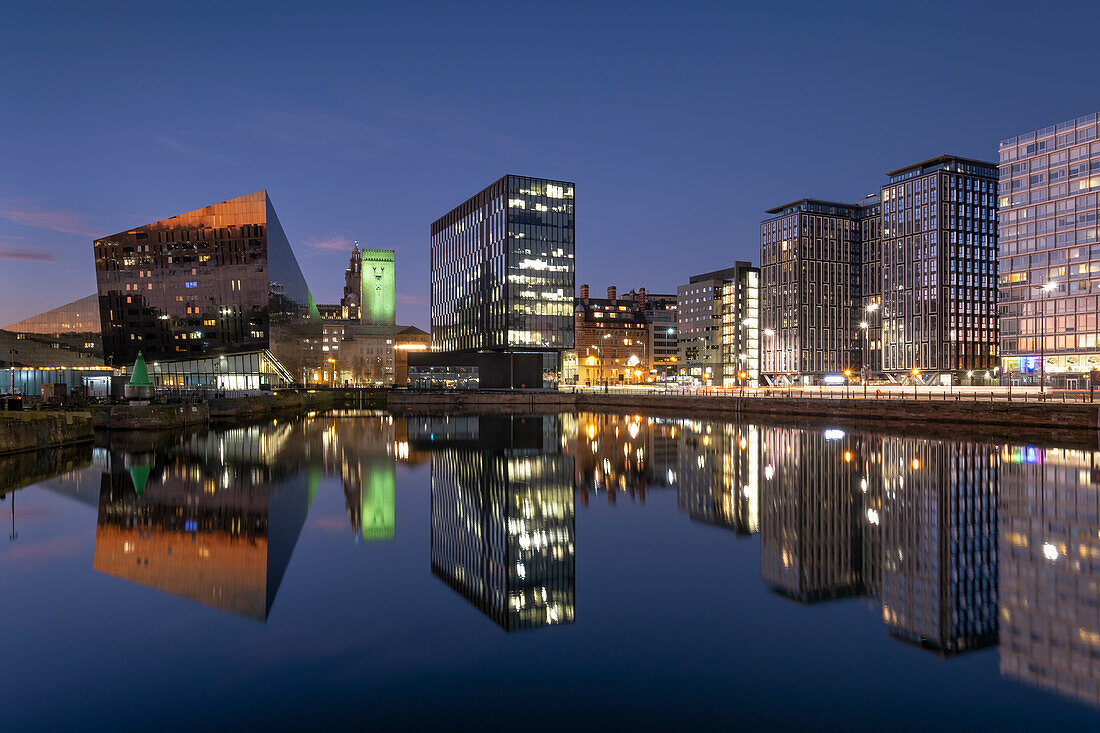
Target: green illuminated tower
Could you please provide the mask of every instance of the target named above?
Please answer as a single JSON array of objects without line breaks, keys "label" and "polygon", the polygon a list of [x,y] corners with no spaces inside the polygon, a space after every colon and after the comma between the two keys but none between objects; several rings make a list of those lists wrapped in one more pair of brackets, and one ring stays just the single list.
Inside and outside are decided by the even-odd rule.
[{"label": "green illuminated tower", "polygon": [[364,249],[361,253],[361,323],[366,326],[385,327],[393,330],[395,324],[396,302],[395,267],[395,250]]}]

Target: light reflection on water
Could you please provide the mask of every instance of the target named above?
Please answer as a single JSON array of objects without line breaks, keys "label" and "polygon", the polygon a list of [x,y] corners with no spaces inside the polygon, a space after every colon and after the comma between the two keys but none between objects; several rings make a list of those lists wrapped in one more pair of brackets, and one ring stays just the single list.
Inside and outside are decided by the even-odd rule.
[{"label": "light reflection on water", "polygon": [[[115,436],[82,459],[58,452],[56,470],[67,472],[24,491],[47,491],[95,509],[93,571],[266,624],[324,478],[342,485],[347,536],[360,546],[391,542],[403,532],[414,532],[428,543],[429,567],[406,583],[441,582],[504,631],[583,624],[587,604],[615,603],[614,598],[577,595],[578,565],[606,560],[584,556],[577,529],[594,503],[644,505],[656,496],[675,495],[675,507],[693,521],[728,530],[729,543],[759,542],[759,585],[807,608],[850,597],[874,606],[881,627],[896,640],[952,660],[985,649],[998,655],[1000,674],[1095,708],[1100,707],[1100,481],[1095,449],[879,434],[835,427],[814,428],[614,415],[400,417],[364,413],[326,416],[183,436]],[[428,516],[397,516],[401,466],[429,474]],[[6,487],[13,538],[0,552],[0,577],[18,562],[20,493]],[[25,458],[0,469],[10,486],[33,465]],[[48,473],[49,457],[38,456],[32,470]],[[706,572],[690,559],[682,573]]]}]

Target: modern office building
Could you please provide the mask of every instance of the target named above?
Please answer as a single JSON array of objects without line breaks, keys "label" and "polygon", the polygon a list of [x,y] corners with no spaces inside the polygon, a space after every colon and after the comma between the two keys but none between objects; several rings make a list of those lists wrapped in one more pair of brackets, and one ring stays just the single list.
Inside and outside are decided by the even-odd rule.
[{"label": "modern office building", "polygon": [[[431,572],[507,631],[573,623],[574,617],[575,574],[574,569],[575,516],[572,457],[562,454],[560,423],[556,417],[478,416],[462,418],[425,418],[417,430],[435,447],[431,459]],[[410,424],[410,441],[415,429]]]},{"label": "modern office building", "polygon": [[560,379],[563,352],[574,349],[574,183],[506,175],[431,224],[431,334],[434,353],[537,353],[543,356],[547,383]]},{"label": "modern office building", "polygon": [[830,378],[842,378],[845,371],[858,370],[862,360],[859,329],[862,292],[860,288],[861,260],[860,231],[861,205],[809,199],[802,199],[766,211],[772,216],[761,223],[761,277],[762,281],[761,324],[761,372],[766,382],[781,384],[814,384]]},{"label": "modern office building", "polygon": [[14,364],[21,367],[90,367],[103,365],[102,339],[97,295],[91,295],[6,326],[0,332],[0,365]]},{"label": "modern office building", "polygon": [[755,384],[759,366],[759,270],[747,262],[737,261],[733,267],[692,276],[688,283],[677,288],[677,314],[678,361],[681,376],[692,378],[705,385],[737,386]]},{"label": "modern office building", "polygon": [[260,191],[95,240],[94,247],[104,354],[108,366],[128,367],[141,351],[150,367],[150,376],[158,386],[186,387],[209,386],[239,389],[304,382],[315,355],[311,351],[321,337],[320,315],[266,191]]},{"label": "modern office building", "polygon": [[677,286],[677,316],[678,362],[681,376],[693,378],[703,385],[721,384],[722,364],[722,285],[734,274],[728,269],[692,276],[688,284]]},{"label": "modern office building", "polygon": [[993,163],[947,155],[941,156],[888,172],[889,182],[881,188],[882,370],[899,381],[906,378],[926,383],[992,383],[999,367],[997,325],[997,170]]},{"label": "modern office building", "polygon": [[1044,374],[1048,385],[1071,388],[1085,388],[1084,376],[1100,366],[1100,329],[1097,300],[1100,289],[1100,138],[1096,113],[1003,140],[999,143],[1000,331],[1003,377],[1008,383],[1037,384]]},{"label": "modern office building", "polygon": [[754,386],[759,384],[760,370],[760,331],[759,327],[760,305],[759,290],[760,270],[746,262],[737,262],[732,276],[722,284],[721,348],[722,386],[728,387]]}]

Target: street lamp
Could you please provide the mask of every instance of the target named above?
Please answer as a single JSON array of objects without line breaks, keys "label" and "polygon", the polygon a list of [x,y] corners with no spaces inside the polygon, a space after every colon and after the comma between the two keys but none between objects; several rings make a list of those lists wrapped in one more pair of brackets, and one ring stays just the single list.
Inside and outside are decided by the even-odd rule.
[{"label": "street lamp", "polygon": [[326,358],[326,362],[332,365],[331,369],[332,369],[330,381],[330,386],[335,387],[336,370],[335,366],[336,362],[335,358]]},{"label": "street lamp", "polygon": [[1040,365],[1041,369],[1040,382],[1040,393],[1045,394],[1045,302],[1049,297],[1050,293],[1054,291],[1058,286],[1059,282],[1055,280],[1051,280],[1040,287],[1033,287],[1040,290],[1043,295],[1040,301],[1040,313],[1038,321],[1039,327],[1037,330],[1040,343]]},{"label": "street lamp", "polygon": [[866,320],[859,323],[859,328],[863,331],[865,339],[865,350],[864,363],[861,368],[861,379],[863,386],[864,397],[867,397],[867,383],[870,371],[869,358],[869,324]]},{"label": "street lamp", "polygon": [[911,373],[913,378],[914,392],[914,397],[917,398],[917,392],[918,378],[921,372],[920,368],[912,368]]}]

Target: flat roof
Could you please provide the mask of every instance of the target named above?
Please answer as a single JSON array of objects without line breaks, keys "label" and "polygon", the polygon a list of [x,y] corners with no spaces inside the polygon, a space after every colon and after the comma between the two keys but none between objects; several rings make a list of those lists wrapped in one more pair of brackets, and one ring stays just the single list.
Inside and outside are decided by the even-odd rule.
[{"label": "flat roof", "polygon": [[918,163],[909,165],[898,169],[886,172],[885,176],[892,177],[909,171],[949,162],[954,161],[989,167],[996,169],[998,163],[948,154],[942,154],[940,155]]},{"label": "flat roof", "polygon": [[856,208],[858,204],[838,202],[823,199],[809,198],[802,198],[786,204],[765,210],[765,213],[772,214],[776,214],[795,206],[806,203],[847,208],[852,209]]}]

